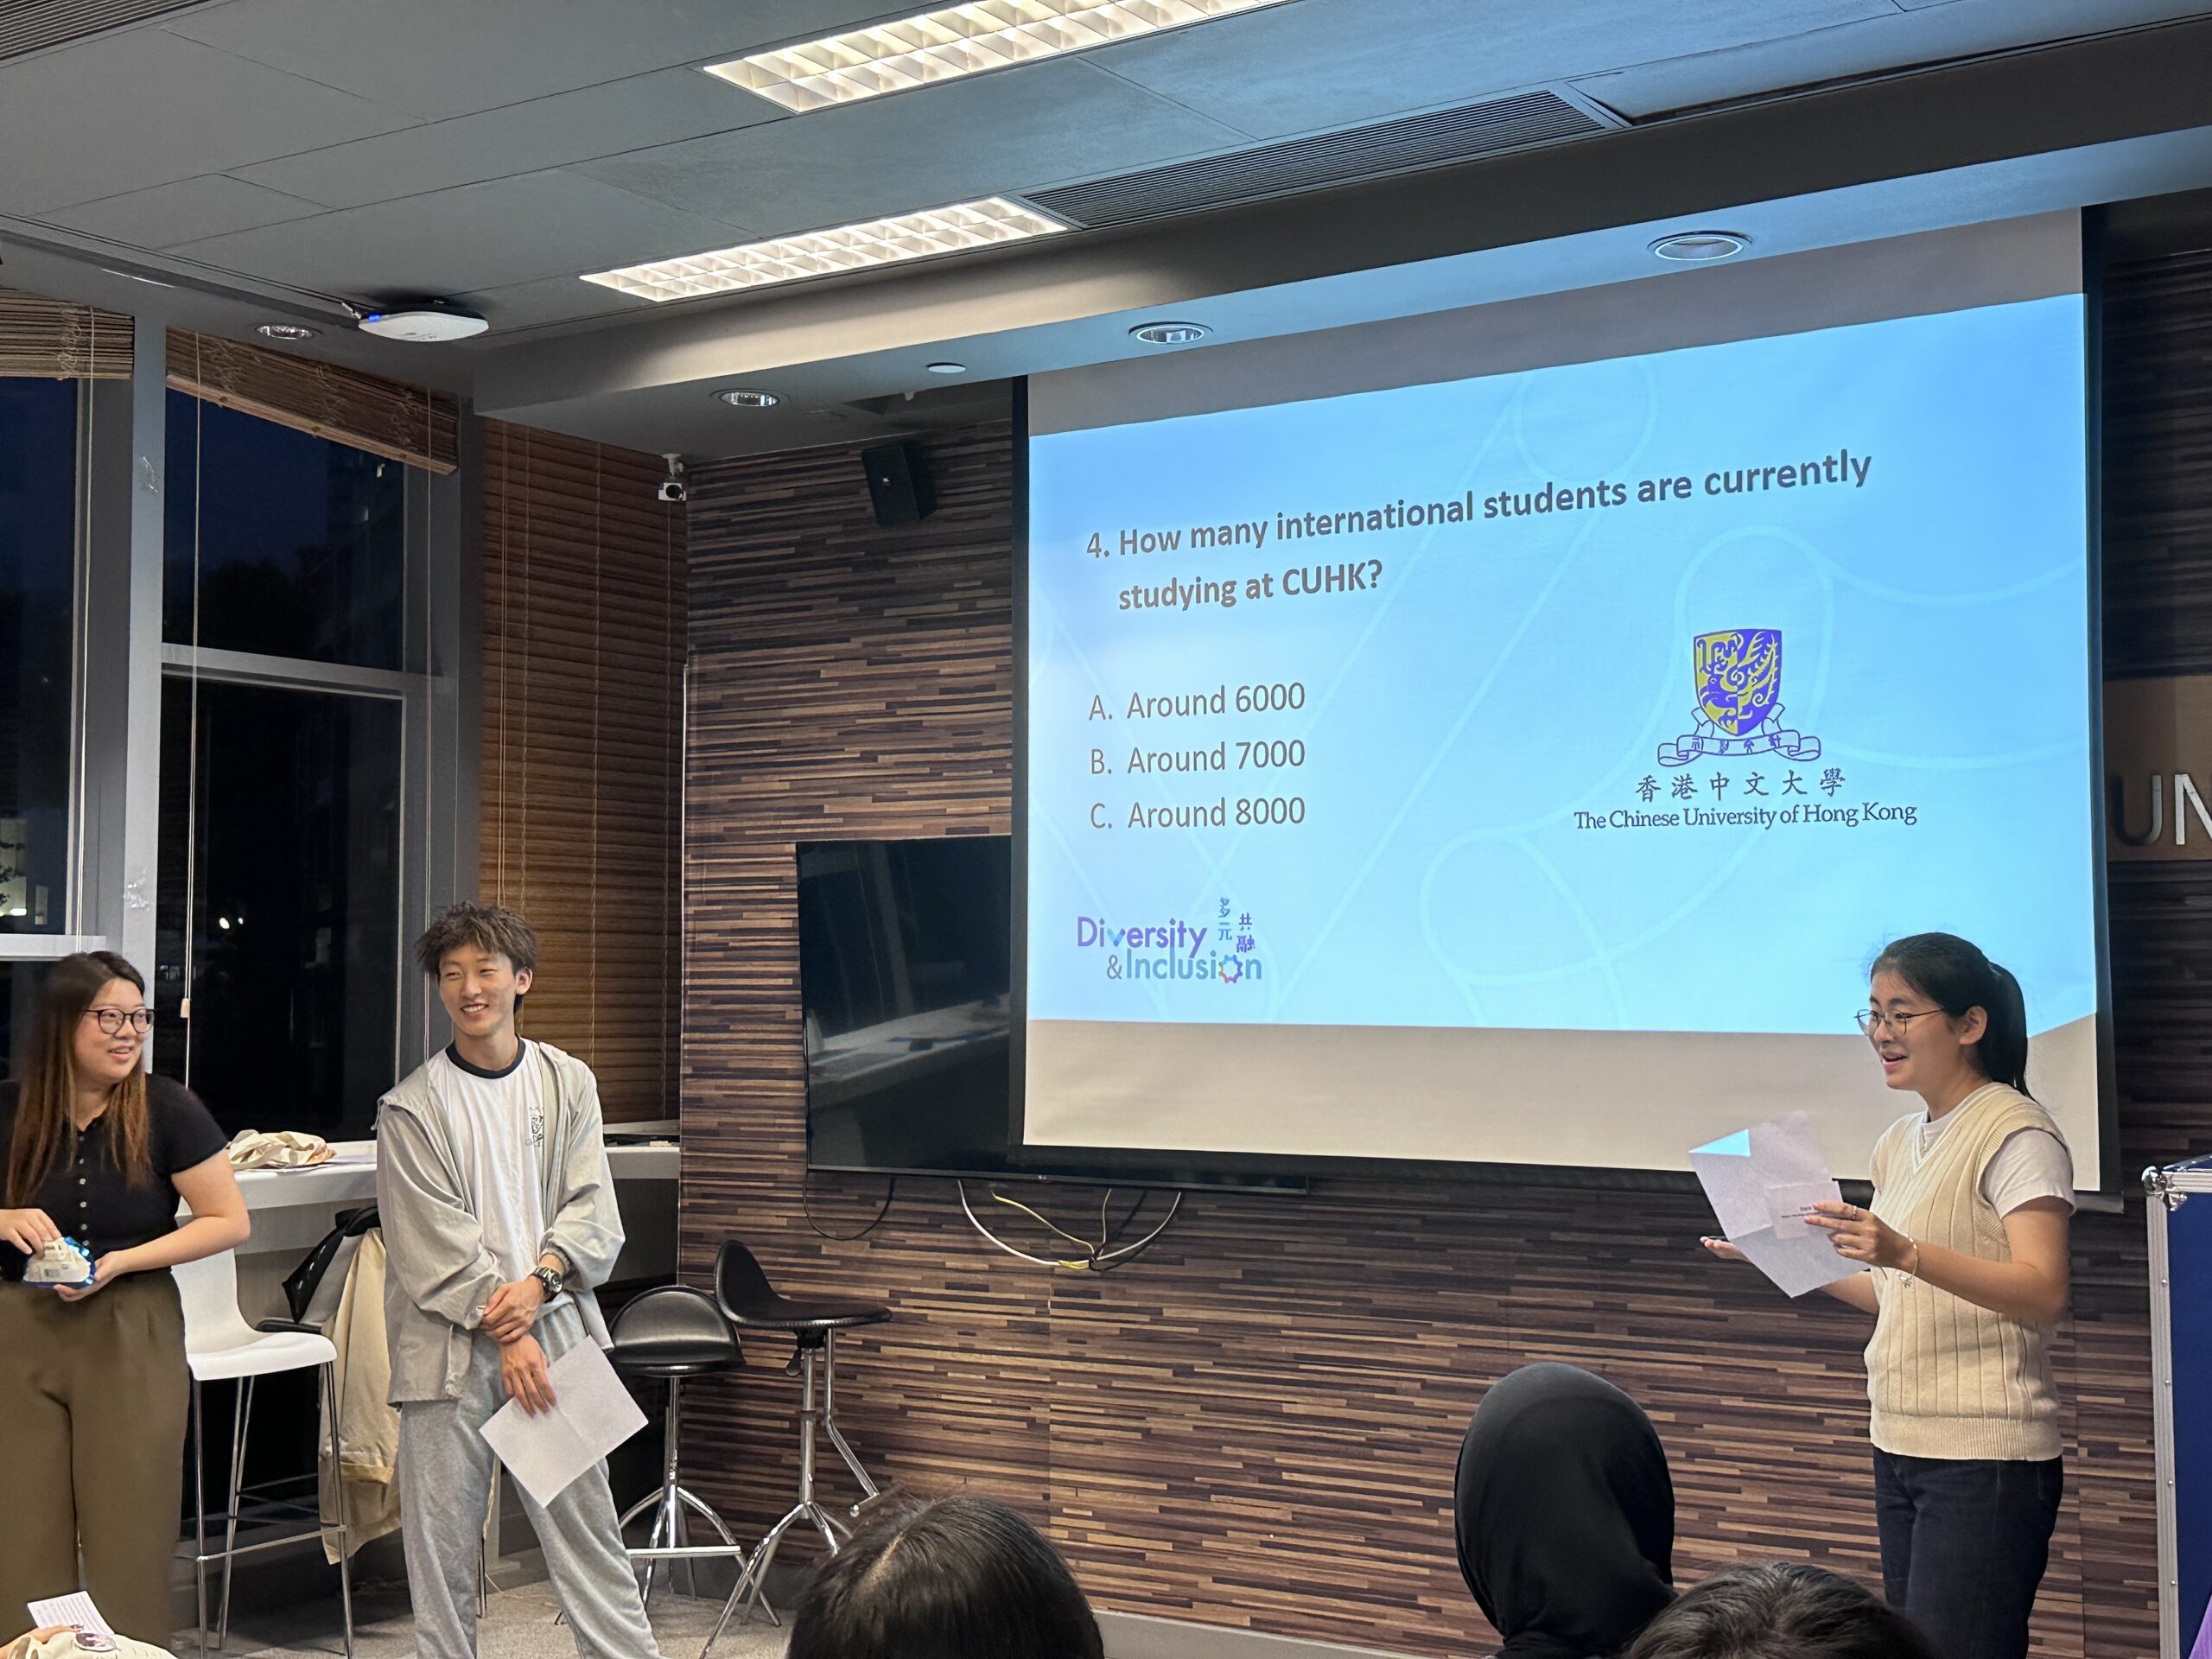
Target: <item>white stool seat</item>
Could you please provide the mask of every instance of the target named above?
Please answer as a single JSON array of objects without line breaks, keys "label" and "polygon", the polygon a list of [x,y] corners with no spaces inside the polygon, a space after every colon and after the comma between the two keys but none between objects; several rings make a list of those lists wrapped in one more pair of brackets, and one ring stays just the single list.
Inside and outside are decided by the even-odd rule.
[{"label": "white stool seat", "polygon": [[[223,1593],[214,1645],[226,1641],[232,1567],[237,1556],[315,1540],[336,1549],[347,1659],[353,1656],[349,1555],[351,1545],[341,1498],[335,1520],[327,1517],[319,1479],[315,1503],[278,1506],[312,1524],[274,1538],[241,1546],[237,1542],[243,1497],[247,1425],[257,1377],[306,1370],[316,1372],[331,1468],[340,1465],[336,1347],[322,1335],[310,1331],[259,1332],[246,1321],[238,1305],[235,1255],[226,1251],[172,1268],[183,1308],[187,1359],[191,1379],[194,1560],[200,1654],[210,1651],[207,1565],[219,1559],[223,1564]],[[203,1383],[228,1381],[237,1384],[223,1548],[212,1552],[207,1546]]]},{"label": "white stool seat", "polygon": [[188,1363],[194,1379],[201,1382],[233,1380],[334,1363],[337,1357],[334,1344],[321,1335],[305,1332],[249,1332],[250,1340],[235,1346],[195,1351],[188,1345]]}]

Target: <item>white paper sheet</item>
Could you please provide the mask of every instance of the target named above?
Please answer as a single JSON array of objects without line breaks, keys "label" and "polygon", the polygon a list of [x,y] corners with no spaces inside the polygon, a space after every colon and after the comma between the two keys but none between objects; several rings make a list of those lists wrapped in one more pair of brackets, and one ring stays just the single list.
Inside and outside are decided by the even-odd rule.
[{"label": "white paper sheet", "polygon": [[1834,1180],[1792,1182],[1766,1186],[1765,1194],[1773,1230],[1778,1239],[1817,1236],[1818,1230],[1810,1226],[1808,1220],[1817,1203],[1840,1200],[1840,1188]]},{"label": "white paper sheet", "polygon": [[1738,1132],[1692,1150],[1689,1158],[1726,1236],[1785,1293],[1795,1297],[1864,1270],[1864,1267],[1838,1255],[1827,1232],[1802,1220],[1815,1201],[1840,1201],[1840,1190],[1831,1176],[1808,1116],[1800,1112]]},{"label": "white paper sheet", "polygon": [[645,1417],[594,1342],[586,1338],[551,1362],[547,1371],[555,1404],[549,1411],[531,1417],[512,1399],[484,1425],[483,1436],[520,1484],[542,1505],[548,1503],[580,1475],[645,1426]]},{"label": "white paper sheet", "polygon": [[111,1638],[115,1634],[86,1593],[81,1592],[61,1597],[27,1603],[32,1629],[61,1626],[93,1630]]}]

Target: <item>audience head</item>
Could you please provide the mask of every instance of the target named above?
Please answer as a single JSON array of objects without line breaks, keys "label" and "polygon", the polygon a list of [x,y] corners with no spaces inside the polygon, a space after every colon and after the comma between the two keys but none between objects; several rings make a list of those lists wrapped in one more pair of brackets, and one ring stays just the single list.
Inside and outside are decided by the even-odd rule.
[{"label": "audience head", "polygon": [[1670,1600],[1675,1499],[1664,1451],[1645,1413],[1624,1392],[1589,1372],[1560,1363],[1538,1363],[1513,1371],[1489,1390],[1474,1415],[1461,1449],[1456,1483],[1459,1566],[1484,1616],[1505,1640],[1500,1654],[1519,1659],[1590,1659],[1618,1652]]},{"label": "audience head", "polygon": [[823,1565],[806,1587],[792,1617],[786,1659],[1103,1659],[1102,1637],[1083,1593],[1054,1548],[1009,1507],[991,1499],[955,1497],[938,1499],[872,1524]]},{"label": "audience head", "polygon": [[1934,1644],[1907,1618],[1852,1580],[1808,1564],[1776,1564],[1719,1572],[1688,1591],[1652,1621],[1630,1650],[1630,1659],[1940,1659]]}]

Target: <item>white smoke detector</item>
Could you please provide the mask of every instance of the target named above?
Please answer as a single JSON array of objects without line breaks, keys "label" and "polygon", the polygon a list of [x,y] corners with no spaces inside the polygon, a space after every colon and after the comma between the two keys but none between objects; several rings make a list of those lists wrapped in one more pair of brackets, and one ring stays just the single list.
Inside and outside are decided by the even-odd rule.
[{"label": "white smoke detector", "polygon": [[444,343],[472,337],[486,331],[489,324],[484,317],[464,308],[438,301],[372,311],[362,316],[357,324],[360,330],[383,338],[417,343]]}]

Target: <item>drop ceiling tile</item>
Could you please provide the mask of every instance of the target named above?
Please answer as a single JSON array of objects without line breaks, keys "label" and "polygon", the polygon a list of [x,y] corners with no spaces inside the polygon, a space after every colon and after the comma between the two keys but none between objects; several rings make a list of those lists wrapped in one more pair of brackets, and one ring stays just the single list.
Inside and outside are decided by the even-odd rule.
[{"label": "drop ceiling tile", "polygon": [[0,212],[31,213],[103,200],[294,152],[414,124],[407,114],[153,28],[114,34],[0,66]]},{"label": "drop ceiling tile", "polygon": [[344,295],[384,298],[462,293],[666,257],[745,239],[740,226],[683,211],[568,170],[551,170],[332,213],[300,224],[272,226],[184,245],[179,253],[287,284]]},{"label": "drop ceiling tile", "polygon": [[312,216],[324,211],[319,205],[222,175],[207,175],[90,202],[46,215],[53,223],[144,249],[162,249],[186,242]]},{"label": "drop ceiling tile", "polygon": [[1918,9],[1796,36],[1637,66],[1577,80],[1576,88],[1631,119],[1853,77],[2203,14],[2202,0],[1924,0]]},{"label": "drop ceiling tile", "polygon": [[657,310],[653,302],[594,283],[585,283],[574,274],[471,291],[454,297],[483,315],[491,322],[494,343],[504,331],[628,313],[645,315]]},{"label": "drop ceiling tile", "polygon": [[1246,144],[1245,135],[1107,74],[1085,61],[1061,60],[944,84],[588,164],[581,171],[658,200],[748,223],[762,236],[785,234],[958,201],[1067,177],[1106,173]]},{"label": "drop ceiling tile", "polygon": [[1298,0],[1294,3],[1099,49],[1086,58],[1133,82],[1256,135],[1271,137],[1358,123],[1621,67],[1896,13],[1887,0],[1515,0],[1512,4],[1470,3],[1468,0]]},{"label": "drop ceiling tile", "polygon": [[[232,0],[163,25],[175,33],[435,119],[475,112],[663,67],[740,54],[792,34],[832,29],[883,10],[860,0]],[[745,103],[751,96],[731,87],[732,97]]]},{"label": "drop ceiling tile", "polygon": [[636,150],[779,118],[784,112],[768,101],[738,94],[727,84],[691,67],[659,71],[320,149],[243,169],[239,176],[335,207],[349,207]]}]

